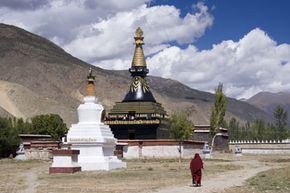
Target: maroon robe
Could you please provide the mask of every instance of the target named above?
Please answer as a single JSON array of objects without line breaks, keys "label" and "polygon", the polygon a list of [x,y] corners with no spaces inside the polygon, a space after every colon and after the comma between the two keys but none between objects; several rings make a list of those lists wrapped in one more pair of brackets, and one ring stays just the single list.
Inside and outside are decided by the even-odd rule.
[{"label": "maroon robe", "polygon": [[198,186],[202,185],[201,184],[201,180],[202,174],[201,170],[203,167],[203,163],[198,153],[196,153],[193,159],[192,159],[190,163],[190,167],[192,178],[192,183],[197,185]]}]

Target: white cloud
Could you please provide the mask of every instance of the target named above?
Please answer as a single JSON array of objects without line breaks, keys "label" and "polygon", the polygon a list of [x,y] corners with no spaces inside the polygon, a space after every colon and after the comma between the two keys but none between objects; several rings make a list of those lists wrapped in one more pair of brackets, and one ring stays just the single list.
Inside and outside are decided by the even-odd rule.
[{"label": "white cloud", "polygon": [[30,5],[23,4],[17,4],[15,0],[10,2],[0,3],[0,21],[6,23],[13,24],[48,38],[56,43],[73,55],[88,62],[105,68],[116,69],[127,69],[130,65],[134,47],[133,44],[133,37],[135,29],[141,25],[145,35],[145,52],[150,55],[154,54],[169,46],[169,42],[175,42],[178,44],[184,44],[193,43],[195,39],[203,35],[206,29],[211,26],[213,22],[213,18],[208,12],[208,8],[202,3],[196,3],[194,13],[189,13],[184,17],[180,17],[180,12],[176,7],[164,5],[148,7],[145,3],[150,2],[150,0],[139,0],[135,1],[129,0],[108,0],[104,1],[92,0],[57,0],[45,1],[28,0]]},{"label": "white cloud", "polygon": [[78,36],[80,31],[86,26],[89,26],[94,23],[116,14],[117,12],[130,10],[144,4],[150,0],[124,0],[120,1],[116,0],[107,0],[103,1],[95,0],[61,0],[63,1],[55,0],[27,0],[23,1],[15,0],[5,0],[0,2],[0,22],[1,22],[18,26],[30,31],[46,37],[52,40],[57,39],[57,43],[61,43],[62,46],[72,41]]},{"label": "white cloud", "polygon": [[224,41],[219,44],[215,45],[209,50],[198,51],[192,44],[185,49],[181,49],[177,47],[168,47],[161,52],[153,56],[147,60],[151,68],[151,72],[155,75],[160,75],[164,77],[176,79],[194,88],[213,92],[220,81],[224,84],[226,94],[233,97],[242,98],[247,98],[261,91],[269,91],[276,92],[286,90],[290,90],[290,44],[284,44],[278,45],[263,31],[257,28],[250,32],[237,42],[230,41]]},{"label": "white cloud", "polygon": [[[103,67],[104,60],[113,59],[120,60],[127,60],[132,57],[134,47],[133,46],[133,33],[138,26],[141,26],[145,34],[145,53],[149,54],[153,54],[163,49],[168,46],[167,42],[175,41],[179,44],[187,43],[191,43],[203,34],[207,27],[212,26],[213,18],[207,11],[206,5],[198,4],[198,11],[194,14],[187,14],[183,19],[180,15],[180,11],[173,6],[160,6],[148,7],[144,5],[132,10],[118,13],[112,17],[102,20],[84,28],[84,31],[80,30],[77,38],[72,41],[63,47],[69,52],[89,62],[101,65]],[[119,62],[118,69],[128,68],[131,63],[125,63]],[[93,31],[89,36],[86,33]]]},{"label": "white cloud", "polygon": [[[182,17],[177,7],[164,5],[150,7],[145,4],[151,0],[122,0],[108,0],[104,1],[94,0],[41,0],[26,0],[30,4],[20,3],[16,0],[5,0],[0,2],[0,22],[13,24],[48,38],[68,51],[75,56],[95,65],[110,69],[129,69],[133,55],[133,37],[135,29],[139,26],[143,28],[145,39],[144,53],[150,56],[147,61],[151,74],[179,80],[193,88],[213,92],[220,81],[225,85],[226,94],[233,97],[246,98],[260,91],[283,91],[290,90],[290,44],[279,45],[260,29],[254,29],[238,41],[227,40],[215,45],[209,50],[197,50],[193,41],[205,34],[205,30],[213,24],[213,17],[204,3],[198,3],[194,5],[195,11]],[[184,49],[179,48],[181,44],[189,46]]]}]

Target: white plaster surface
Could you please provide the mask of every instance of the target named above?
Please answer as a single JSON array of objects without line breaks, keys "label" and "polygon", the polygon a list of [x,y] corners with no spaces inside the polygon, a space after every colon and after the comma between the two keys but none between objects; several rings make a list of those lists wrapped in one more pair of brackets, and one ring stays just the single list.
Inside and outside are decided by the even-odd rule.
[{"label": "white plaster surface", "polygon": [[290,154],[290,149],[262,149],[256,148],[258,149],[242,149],[242,153],[255,154]]},{"label": "white plaster surface", "polygon": [[116,143],[116,140],[113,135],[108,125],[104,125],[101,121],[101,116],[103,109],[102,105],[96,103],[96,98],[93,96],[86,96],[84,99],[84,104],[81,104],[78,108],[78,115],[79,121],[77,124],[73,124],[69,130],[67,136],[67,143],[70,144],[72,149],[80,150],[80,153],[78,157],[78,164],[82,167],[82,171],[89,170],[109,170],[118,168],[122,168],[126,167],[126,163],[121,161],[114,155],[114,151]]},{"label": "white plaster surface", "polygon": [[242,153],[255,154],[290,154],[290,144],[288,143],[231,143],[229,146],[230,150],[233,152],[235,151],[235,147],[238,145],[241,148],[242,152]]},{"label": "white plaster surface", "polygon": [[77,155],[54,155],[53,158],[53,162],[51,167],[79,167],[79,164],[77,163],[78,159],[77,161]]},{"label": "white plaster surface", "polygon": [[15,157],[16,160],[26,160],[25,154],[23,153],[19,154],[18,153]]},{"label": "white plaster surface", "polygon": [[[123,149],[123,157],[127,159],[148,158],[175,158],[179,157],[179,153],[178,151],[179,145],[152,145],[144,146],[132,145],[130,146],[124,146]],[[201,153],[201,149],[197,149],[192,147],[190,149],[187,144],[187,148],[182,147],[182,157],[185,158],[191,158],[196,153]]]}]

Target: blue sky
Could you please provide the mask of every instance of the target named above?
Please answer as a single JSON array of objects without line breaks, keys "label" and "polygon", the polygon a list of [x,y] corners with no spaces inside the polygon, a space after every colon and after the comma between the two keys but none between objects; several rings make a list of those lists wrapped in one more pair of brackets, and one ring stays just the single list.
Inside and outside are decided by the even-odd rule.
[{"label": "blue sky", "polygon": [[108,0],[104,1],[96,0],[0,0],[0,22],[17,26],[47,38],[55,43],[71,54],[91,64],[107,69],[124,70],[130,67],[134,49],[133,38],[135,29],[140,26],[144,30],[145,42],[144,49],[148,66],[150,70],[149,74],[177,80],[195,89],[213,92],[219,83],[223,83],[226,95],[235,98],[248,98],[262,91],[275,92],[290,92],[290,82],[290,1],[284,0],[197,0],[192,1],[186,0]]},{"label": "blue sky", "polygon": [[[237,41],[238,40],[254,28],[258,27],[267,32],[270,37],[279,43],[290,43],[290,1],[284,0],[204,0],[205,4],[209,7],[211,13],[214,17],[214,22],[211,28],[206,31],[204,35],[195,42],[195,45],[200,49],[210,49],[213,45],[229,39]],[[180,9],[181,15],[185,15],[189,12],[193,11],[193,5],[199,1],[193,0],[153,0],[150,4],[151,6],[164,4],[173,5]]]}]

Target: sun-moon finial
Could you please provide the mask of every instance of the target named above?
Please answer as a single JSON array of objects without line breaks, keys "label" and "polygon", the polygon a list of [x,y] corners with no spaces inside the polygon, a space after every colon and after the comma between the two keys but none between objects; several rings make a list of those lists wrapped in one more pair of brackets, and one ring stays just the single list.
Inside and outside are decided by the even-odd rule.
[{"label": "sun-moon finial", "polygon": [[86,92],[86,96],[96,96],[96,89],[94,84],[95,80],[95,76],[93,76],[92,72],[92,68],[90,67],[89,71],[89,75],[87,77],[87,81]]},{"label": "sun-moon finial", "polygon": [[136,37],[142,37],[143,36],[143,32],[141,28],[139,27],[137,28],[135,33]]}]

